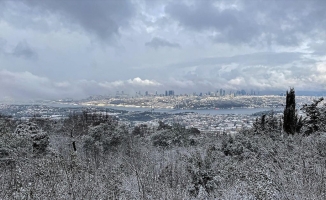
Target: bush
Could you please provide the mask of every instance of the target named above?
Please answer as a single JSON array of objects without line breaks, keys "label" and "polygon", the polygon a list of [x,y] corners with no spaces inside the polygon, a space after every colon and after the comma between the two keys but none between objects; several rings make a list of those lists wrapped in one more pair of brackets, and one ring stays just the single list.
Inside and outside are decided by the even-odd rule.
[{"label": "bush", "polygon": [[218,187],[219,183],[217,176],[217,171],[213,170],[212,165],[213,161],[214,163],[216,159],[214,156],[216,150],[217,150],[214,146],[210,146],[207,150],[205,155],[203,157],[198,151],[194,153],[192,153],[190,157],[187,158],[188,163],[187,168],[187,170],[191,178],[191,184],[188,188],[189,193],[193,196],[195,197],[202,196],[206,196],[213,192]]},{"label": "bush", "polygon": [[102,150],[104,153],[110,150],[112,150],[116,147],[125,142],[127,142],[128,134],[129,134],[127,129],[123,126],[110,126],[110,124],[104,123],[99,124],[101,125],[93,126],[89,127],[88,134],[85,136],[83,136],[84,145],[83,146],[86,152],[91,152],[95,154],[99,154]]},{"label": "bush", "polygon": [[314,100],[312,104],[309,105],[305,104],[301,109],[306,115],[306,116],[303,120],[304,133],[305,135],[309,135],[315,132],[320,131],[326,131],[326,126],[325,122],[326,118],[326,104],[325,104],[321,106],[320,103],[325,99],[321,98],[317,100]]},{"label": "bush", "polygon": [[166,147],[179,146],[192,146],[198,144],[197,137],[200,133],[201,132],[197,129],[191,128],[192,129],[187,129],[179,124],[175,124],[169,128],[159,131],[154,135],[153,135],[151,139],[154,146]]}]

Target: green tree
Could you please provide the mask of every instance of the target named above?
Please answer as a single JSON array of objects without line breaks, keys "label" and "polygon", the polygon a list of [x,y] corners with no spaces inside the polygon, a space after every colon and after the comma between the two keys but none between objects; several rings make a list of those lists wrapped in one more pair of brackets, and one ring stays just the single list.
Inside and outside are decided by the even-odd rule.
[{"label": "green tree", "polygon": [[283,129],[286,133],[294,135],[293,134],[295,133],[296,129],[296,118],[295,101],[295,93],[294,88],[290,88],[290,89],[289,93],[287,90],[286,99],[286,106],[284,110],[284,118]]},{"label": "green tree", "polygon": [[304,125],[306,130],[305,129],[304,134],[309,135],[314,132],[321,131],[325,131],[325,127],[326,111],[326,104],[322,105],[319,104],[325,99],[322,97],[317,100],[313,100],[313,103],[309,105],[305,104],[301,109],[306,115],[306,116],[303,121],[302,119],[302,124]]}]

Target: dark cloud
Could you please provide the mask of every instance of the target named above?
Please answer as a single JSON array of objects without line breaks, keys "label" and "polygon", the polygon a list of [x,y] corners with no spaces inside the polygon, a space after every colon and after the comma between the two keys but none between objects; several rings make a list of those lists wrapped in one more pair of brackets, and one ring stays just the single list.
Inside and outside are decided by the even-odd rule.
[{"label": "dark cloud", "polygon": [[26,0],[17,1],[0,0],[0,89],[4,95],[18,99],[24,98],[55,98],[68,97],[77,98],[95,94],[111,94],[120,91],[159,90],[175,89],[181,92],[187,92],[211,90],[218,88],[233,89],[288,89],[289,85],[304,89],[325,89],[326,81],[325,49],[326,41],[326,0],[184,0],[180,1],[164,0]]},{"label": "dark cloud", "polygon": [[1,38],[0,39],[0,54],[2,54],[5,56],[13,57],[11,56],[17,57],[21,57],[26,59],[30,59],[34,60],[37,59],[38,55],[36,51],[32,49],[28,43],[24,40],[24,41],[17,42],[19,43],[13,48],[14,49],[8,50],[7,43],[7,41]]},{"label": "dark cloud", "polygon": [[133,15],[134,11],[133,4],[128,0],[115,0],[111,1],[99,0],[55,0],[57,1],[49,0],[25,0],[26,5],[36,8],[36,12],[42,12],[43,14],[54,13],[62,17],[62,22],[66,21],[79,24],[82,27],[87,31],[96,34],[99,38],[103,39],[107,39],[115,35],[119,34],[119,30],[123,25],[128,25],[129,21]]},{"label": "dark cloud", "polygon": [[26,41],[21,41],[23,42],[19,42],[16,46],[11,54],[18,57],[22,57],[28,59],[33,59],[37,58],[37,54],[29,45]]},{"label": "dark cloud", "polygon": [[[303,53],[293,52],[283,52],[279,53],[267,52],[259,52],[261,53],[246,54],[227,57],[218,57],[204,58],[187,62],[173,64],[168,67],[173,68],[179,68],[196,66],[200,67],[216,65],[220,66],[221,65],[228,65],[234,63],[246,66],[262,65],[267,66],[278,66],[292,63],[293,62],[302,60]],[[306,61],[310,59],[305,58]],[[312,60],[309,61],[313,62]]]},{"label": "dark cloud", "polygon": [[165,11],[169,16],[179,22],[180,26],[197,31],[207,31],[214,32],[213,38],[215,41],[235,44],[240,43],[258,44],[263,43],[268,45],[275,43],[287,46],[297,45],[301,42],[303,35],[315,35],[318,30],[325,32],[324,28],[326,25],[326,15],[324,11],[326,8],[326,1],[318,0],[304,1],[298,0],[292,0],[280,1],[282,0],[268,1],[245,0],[239,1],[206,1],[196,0],[193,4],[179,3],[172,3],[166,6]]},{"label": "dark cloud", "polygon": [[161,47],[167,47],[176,48],[180,48],[181,46],[177,43],[170,42],[162,38],[158,37],[154,37],[150,42],[145,43],[145,46],[151,47],[157,49]]},{"label": "dark cloud", "polygon": [[165,11],[178,21],[183,25],[195,29],[200,29],[198,30],[206,29],[210,28],[225,29],[237,23],[238,23],[235,13],[237,11],[226,10],[220,11],[212,5],[212,1],[198,1],[193,5],[188,5],[180,3],[171,4],[166,7]]}]

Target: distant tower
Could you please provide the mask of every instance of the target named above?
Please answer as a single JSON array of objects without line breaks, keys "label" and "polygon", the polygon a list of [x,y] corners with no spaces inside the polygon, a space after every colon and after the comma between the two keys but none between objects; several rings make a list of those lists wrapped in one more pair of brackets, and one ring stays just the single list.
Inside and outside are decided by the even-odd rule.
[{"label": "distant tower", "polygon": [[165,94],[165,96],[168,96],[168,91],[166,89]]},{"label": "distant tower", "polygon": [[148,96],[148,91],[146,91],[145,94],[145,96]]},{"label": "distant tower", "polygon": [[220,96],[223,96],[223,89],[220,89]]}]

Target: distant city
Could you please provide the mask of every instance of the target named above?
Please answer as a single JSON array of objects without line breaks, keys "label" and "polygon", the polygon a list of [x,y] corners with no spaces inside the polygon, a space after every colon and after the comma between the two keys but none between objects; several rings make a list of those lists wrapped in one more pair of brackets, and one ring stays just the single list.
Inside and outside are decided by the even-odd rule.
[{"label": "distant city", "polygon": [[[132,127],[136,124],[146,124],[149,126],[156,126],[159,120],[169,124],[180,123],[187,127],[195,127],[202,131],[234,133],[244,128],[251,128],[257,115],[251,115],[257,112],[273,111],[276,115],[281,115],[284,108],[286,92],[281,92],[276,95],[263,95],[260,91],[251,90],[248,92],[244,90],[233,91],[228,91],[221,89],[211,92],[203,92],[188,94],[178,94],[172,89],[160,93],[156,91],[154,93],[138,91],[134,95],[128,94],[123,91],[116,91],[116,95],[98,95],[79,100],[75,100],[71,98],[56,100],[45,100],[34,102],[31,104],[0,104],[0,113],[6,115],[11,116],[16,119],[25,120],[36,118],[55,120],[65,119],[72,113],[81,113],[86,110],[92,112],[98,112],[116,116],[120,121]],[[304,104],[312,102],[319,95],[308,96],[296,95],[296,101],[298,112]]]},{"label": "distant city", "polygon": [[[129,94],[123,91],[116,91],[116,95],[103,95],[91,96],[85,99],[75,100],[70,98],[51,101],[44,101],[34,102],[35,104],[50,105],[63,105],[70,106],[68,105],[87,107],[94,106],[126,110],[127,109],[139,109],[143,111],[158,111],[166,109],[171,110],[186,110],[190,111],[203,110],[232,109],[243,108],[241,109],[250,108],[281,109],[285,103],[285,98],[286,92],[281,92],[276,95],[262,95],[260,91],[251,90],[248,92],[244,90],[231,91],[227,91],[222,88],[213,92],[203,92],[188,94],[178,94],[172,89],[160,92],[139,91],[133,94]],[[315,96],[301,96],[297,95],[297,106],[299,107],[306,103],[312,102],[312,100],[318,98]]]},{"label": "distant city", "polygon": [[[115,95],[110,95],[108,96],[121,97],[133,97],[154,96],[161,96],[159,97],[166,96],[209,96],[213,97],[224,96],[233,96],[231,97],[240,96],[250,96],[271,95],[275,95],[284,96],[286,95],[286,91],[261,91],[252,89],[250,90],[240,89],[242,90],[227,90],[222,88],[214,91],[201,92],[183,93],[181,92],[177,93],[175,89],[170,89],[163,92],[153,91],[140,91],[140,90],[135,93],[128,93],[122,90],[120,91],[116,91]],[[296,91],[296,94],[300,96],[326,96],[326,91]]]},{"label": "distant city", "polygon": [[[220,90],[204,92],[198,92],[200,93],[194,92],[190,94],[184,93],[175,94],[175,90],[165,90],[165,92],[163,93],[158,93],[158,91],[155,91],[155,93],[152,93],[148,91],[142,92],[143,91],[136,92],[135,97],[144,96],[215,96],[213,97],[220,96],[224,96],[228,95],[232,96],[245,95],[252,95],[252,96],[256,95],[260,95],[260,91],[250,90],[250,92],[246,92],[244,89],[235,91],[230,90],[227,92],[223,89],[218,89]],[[116,91],[116,97],[123,97],[134,96],[123,91]],[[284,96],[284,93],[280,93],[280,95]]]}]

